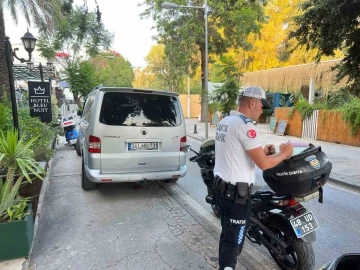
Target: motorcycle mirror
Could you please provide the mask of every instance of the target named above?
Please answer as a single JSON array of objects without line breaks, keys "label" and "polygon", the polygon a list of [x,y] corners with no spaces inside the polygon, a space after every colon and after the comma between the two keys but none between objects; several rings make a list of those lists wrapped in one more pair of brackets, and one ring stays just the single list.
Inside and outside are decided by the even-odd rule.
[{"label": "motorcycle mirror", "polygon": [[191,151],[191,146],[189,145],[185,145],[183,148],[183,152],[185,152],[186,153]]}]

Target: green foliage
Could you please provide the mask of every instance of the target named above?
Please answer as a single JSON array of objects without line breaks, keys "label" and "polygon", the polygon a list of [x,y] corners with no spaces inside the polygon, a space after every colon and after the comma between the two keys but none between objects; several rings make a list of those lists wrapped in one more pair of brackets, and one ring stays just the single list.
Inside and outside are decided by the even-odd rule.
[{"label": "green foliage", "polygon": [[7,221],[22,220],[32,212],[29,210],[28,209],[28,200],[24,199],[20,199],[20,200],[17,204],[13,204],[8,208],[6,210],[6,214],[4,217],[4,218],[9,220]]},{"label": "green foliage", "polygon": [[220,56],[219,61],[215,64],[214,65],[213,71],[214,75],[213,76],[213,81],[216,82],[223,82],[229,79],[235,78],[239,78],[240,76],[238,62],[233,56],[229,55],[224,55]]},{"label": "green foliage", "polygon": [[215,65],[214,71],[218,78],[222,77],[226,80],[221,86],[216,88],[212,97],[210,98],[216,103],[218,103],[220,108],[222,112],[228,113],[232,110],[235,109],[239,92],[240,85],[239,82],[240,72],[239,74],[237,66],[237,61],[231,56],[223,56],[219,58],[219,63]]},{"label": "green foliage", "polygon": [[338,70],[337,76],[338,80],[348,78],[349,85],[358,95],[360,92],[360,51],[359,34],[360,22],[359,17],[360,1],[328,0],[307,0],[301,4],[301,14],[294,19],[297,25],[297,29],[290,34],[290,37],[294,37],[298,39],[298,44],[306,46],[307,50],[317,48],[318,52],[316,58],[319,62],[322,55],[333,56],[336,49],[344,50],[345,56],[336,67]]},{"label": "green foliage", "polygon": [[14,185],[13,186],[11,180],[7,178],[4,183],[3,178],[0,178],[0,222],[9,220],[8,219],[8,214],[7,210],[10,209],[13,205],[17,205],[19,200],[21,200],[21,199],[18,194],[19,189],[21,185],[22,181],[24,177],[23,175],[19,176]]},{"label": "green foliage", "polygon": [[94,57],[89,60],[90,64],[93,66],[94,72],[94,78],[96,85],[100,84],[104,86],[123,87],[131,87],[134,76],[133,70],[130,62],[121,55],[115,52],[111,51],[109,52],[100,53],[99,56]]},{"label": "green foliage", "polygon": [[313,104],[309,104],[307,100],[302,96],[301,95],[298,102],[294,104],[294,106],[289,112],[288,118],[289,117],[293,117],[292,116],[295,111],[295,110],[299,111],[302,120],[309,118],[312,114],[314,110],[326,109],[326,104],[322,103]]},{"label": "green foliage", "polygon": [[65,72],[67,76],[67,80],[71,86],[71,92],[76,95],[81,95],[85,96],[95,87],[99,84],[96,79],[94,66],[88,61],[75,61],[66,68]]},{"label": "green foliage", "polygon": [[45,124],[41,122],[38,118],[30,117],[29,109],[20,109],[18,112],[19,115],[20,133],[25,142],[29,142],[32,138],[37,136],[39,138],[32,144],[32,148],[34,155],[34,159],[37,161],[41,161],[48,160],[54,155],[54,151],[51,147],[51,143],[55,137],[56,132],[54,128],[52,128],[50,124]]},{"label": "green foliage", "polygon": [[32,173],[40,179],[43,179],[41,175],[44,171],[36,162],[33,158],[34,154],[33,155],[32,147],[34,143],[38,138],[34,136],[29,140],[25,141],[22,135],[18,141],[18,132],[12,130],[8,130],[6,136],[1,130],[0,135],[0,162],[1,168],[7,168],[7,180],[9,180],[11,184],[14,178],[15,173],[19,173],[23,175],[31,183],[31,179],[28,173]]},{"label": "green foliage", "polygon": [[350,94],[349,92],[344,89],[340,89],[339,91],[332,92],[328,95],[326,103],[327,103],[327,108],[330,109],[339,109],[353,98]]},{"label": "green foliage", "polygon": [[342,108],[342,117],[351,127],[351,133],[352,135],[356,135],[360,126],[360,99],[358,98],[353,98],[350,102],[346,103]]},{"label": "green foliage", "polygon": [[11,116],[12,118],[10,107],[4,104],[0,103],[0,130],[7,130],[11,128],[12,126],[12,122],[11,124],[12,119]]},{"label": "green foliage", "polygon": [[[167,64],[178,71],[178,75],[187,75],[190,69],[193,73],[201,61],[202,78],[205,78],[204,74],[205,60],[205,42],[204,9],[196,9],[186,8],[167,10],[161,8],[162,0],[143,0],[141,4],[147,7],[141,15],[143,17],[151,17],[155,21],[158,34],[158,42],[165,45],[165,52]],[[225,53],[231,48],[245,48],[247,49],[251,47],[247,40],[247,35],[251,32],[259,32],[261,22],[265,21],[262,4],[258,1],[245,1],[241,0],[229,1],[222,1],[208,0],[209,11],[208,16],[208,55],[218,54],[219,55]],[[193,6],[203,6],[203,2],[194,1]],[[186,4],[185,1],[175,0],[174,3],[181,5]],[[202,91],[202,100],[204,100],[205,91]],[[205,81],[202,79],[202,88],[203,90]]]},{"label": "green foliage", "polygon": [[102,48],[109,48],[113,40],[113,34],[106,30],[103,24],[97,22],[97,17],[95,13],[86,11],[81,7],[77,6],[70,10],[66,18],[55,25],[54,32],[50,35],[42,33],[39,37],[37,47],[40,52],[41,56],[50,59],[54,58],[56,52],[60,51],[68,53],[72,58],[67,61],[77,60],[79,58],[81,50],[84,50],[87,55],[94,56],[99,53]]},{"label": "green foliage", "polygon": [[[20,133],[26,143],[27,142],[36,135],[40,137],[33,143],[32,148],[34,155],[34,160],[39,161],[49,160],[54,154],[54,150],[50,148],[51,143],[55,136],[56,130],[52,128],[50,124],[42,124],[38,118],[30,117],[30,112],[28,108],[24,107],[18,109],[19,125],[20,129]],[[4,132],[13,128],[13,121],[12,116],[11,109],[9,104],[0,104],[0,131]],[[55,122],[57,118],[57,114],[59,110],[56,105],[53,97],[52,99],[52,117]]]},{"label": "green foliage", "polygon": [[219,104],[219,108],[222,112],[229,113],[230,111],[235,109],[237,101],[237,98],[239,94],[239,84],[237,80],[227,80],[222,86],[218,87],[214,90],[214,94],[211,98],[212,101]]},{"label": "green foliage", "polygon": [[290,107],[291,104],[294,104],[294,96],[295,98],[294,94],[291,94],[287,100],[286,97],[287,96],[281,95],[280,98],[279,103],[280,107]]},{"label": "green foliage", "polygon": [[58,115],[60,114],[60,110],[57,103],[58,103],[58,101],[56,97],[55,96],[51,96],[51,102],[52,118],[52,123],[56,124],[57,122]]},{"label": "green foliage", "polygon": [[[51,35],[43,33],[39,36],[37,47],[42,57],[49,59],[54,59],[57,64],[62,67],[64,72],[68,76],[67,80],[71,86],[71,91],[76,95],[86,95],[91,89],[97,85],[94,75],[94,71],[89,63],[83,59],[82,54],[84,51],[87,56],[95,56],[103,49],[108,49],[113,41],[113,36],[98,19],[98,15],[93,12],[89,12],[81,7],[68,8],[68,3],[64,3],[63,12],[67,14],[65,19],[54,25],[54,31]],[[64,52],[70,56],[62,61],[55,58],[56,52]]]},{"label": "green foliage", "polygon": [[0,135],[0,169],[7,172],[5,182],[1,177],[0,182],[0,222],[3,221],[22,218],[26,215],[23,199],[18,194],[19,190],[24,178],[30,183],[32,180],[29,174],[33,174],[40,179],[43,179],[45,172],[33,158],[33,153],[31,149],[34,142],[39,138],[33,137],[26,143],[22,135],[18,141],[18,132],[11,129],[7,131],[6,136],[1,130]]},{"label": "green foliage", "polygon": [[190,88],[190,93],[193,94],[201,94],[202,89],[201,85],[194,85],[194,86]]}]

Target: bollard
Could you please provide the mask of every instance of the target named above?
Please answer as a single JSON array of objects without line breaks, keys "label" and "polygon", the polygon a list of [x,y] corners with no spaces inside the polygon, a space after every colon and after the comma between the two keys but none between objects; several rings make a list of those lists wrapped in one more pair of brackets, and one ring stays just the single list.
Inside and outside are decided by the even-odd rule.
[{"label": "bollard", "polygon": [[198,134],[197,130],[197,126],[195,124],[194,126],[194,132],[192,133],[197,134]]}]

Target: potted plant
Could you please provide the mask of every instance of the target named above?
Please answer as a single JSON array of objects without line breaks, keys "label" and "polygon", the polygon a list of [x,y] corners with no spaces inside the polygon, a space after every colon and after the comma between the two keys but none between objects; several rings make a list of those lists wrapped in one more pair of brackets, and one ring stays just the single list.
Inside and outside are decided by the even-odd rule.
[{"label": "potted plant", "polygon": [[31,214],[31,205],[28,200],[19,196],[19,189],[23,182],[32,182],[30,175],[35,175],[38,179],[43,179],[44,171],[33,158],[32,146],[37,137],[31,139],[25,143],[21,137],[18,141],[18,131],[8,130],[6,137],[2,131],[0,133],[0,170],[5,173],[5,177],[0,177],[0,261],[23,257],[28,255],[31,247],[33,234],[33,218]]}]

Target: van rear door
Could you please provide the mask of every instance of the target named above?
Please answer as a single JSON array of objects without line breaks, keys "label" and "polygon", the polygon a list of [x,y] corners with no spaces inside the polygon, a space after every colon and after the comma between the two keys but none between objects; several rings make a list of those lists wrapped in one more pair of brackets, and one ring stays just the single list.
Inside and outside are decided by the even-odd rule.
[{"label": "van rear door", "polygon": [[104,173],[117,173],[146,172],[178,170],[180,162],[180,149],[181,141],[185,138],[185,126],[182,122],[182,115],[178,98],[174,95],[156,94],[156,92],[142,91],[115,91],[113,92],[105,92],[100,113],[100,128],[99,133],[101,141],[101,171]]}]

